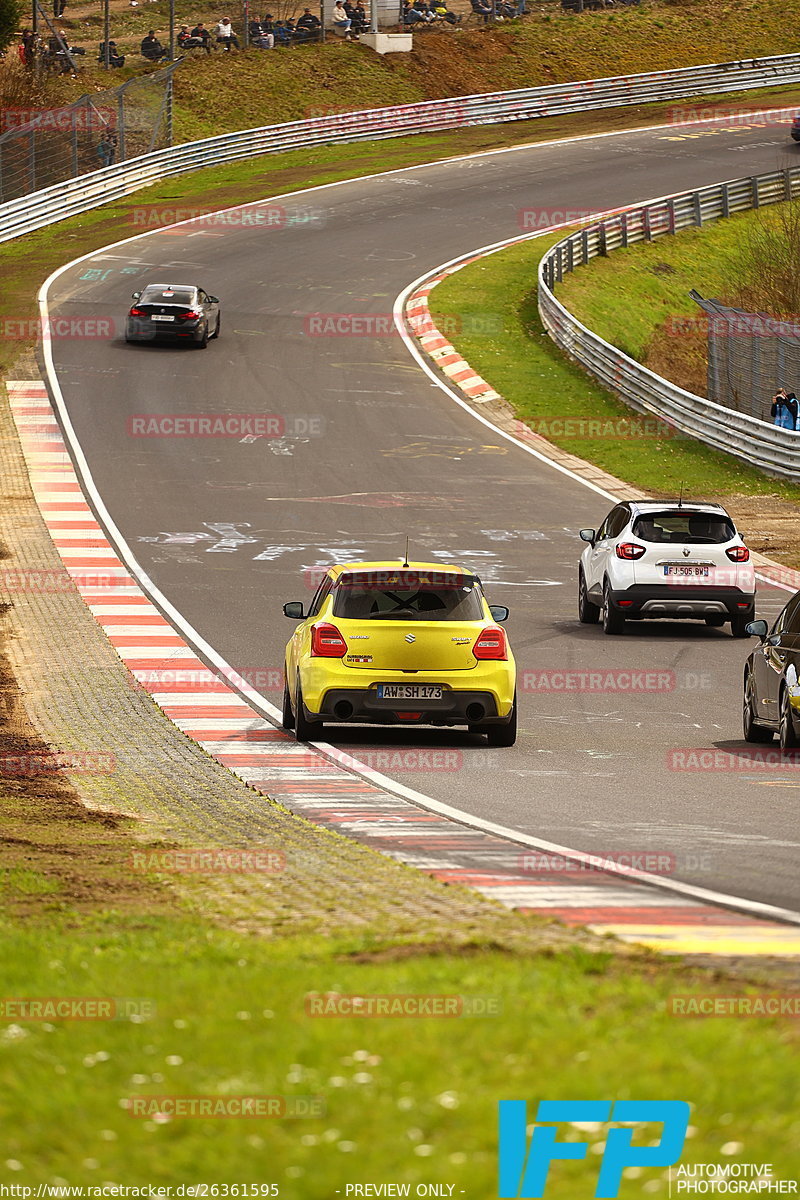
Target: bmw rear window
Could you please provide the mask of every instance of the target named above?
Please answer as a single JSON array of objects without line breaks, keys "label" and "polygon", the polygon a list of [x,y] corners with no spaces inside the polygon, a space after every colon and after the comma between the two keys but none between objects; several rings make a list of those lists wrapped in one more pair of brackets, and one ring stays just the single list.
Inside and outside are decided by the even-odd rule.
[{"label": "bmw rear window", "polygon": [[632,529],[633,535],[644,542],[674,544],[721,544],[731,540],[737,535],[732,521],[724,514],[689,511],[685,510],[668,510],[643,514],[636,518]]},{"label": "bmw rear window", "polygon": [[425,573],[412,570],[393,572],[345,573],[334,587],[333,615],[345,619],[369,620],[474,621],[483,619],[480,584],[475,576],[434,571]]},{"label": "bmw rear window", "polygon": [[187,289],[148,289],[143,292],[140,302],[152,304],[169,304],[185,306],[191,305],[194,301],[194,293]]}]

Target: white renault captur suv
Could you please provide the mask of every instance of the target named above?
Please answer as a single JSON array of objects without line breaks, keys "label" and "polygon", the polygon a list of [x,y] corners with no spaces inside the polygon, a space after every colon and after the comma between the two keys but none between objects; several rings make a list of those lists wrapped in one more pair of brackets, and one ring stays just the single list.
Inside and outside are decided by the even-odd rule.
[{"label": "white renault captur suv", "polygon": [[730,516],[721,505],[674,502],[618,502],[598,530],[582,529],[579,537],[588,544],[582,552],[579,567],[579,620],[587,625],[601,621],[606,634],[617,634],[623,630],[626,619],[659,618],[704,620],[708,626],[719,627],[729,621],[733,637],[747,637],[746,626],[754,617],[755,577],[750,555]]}]

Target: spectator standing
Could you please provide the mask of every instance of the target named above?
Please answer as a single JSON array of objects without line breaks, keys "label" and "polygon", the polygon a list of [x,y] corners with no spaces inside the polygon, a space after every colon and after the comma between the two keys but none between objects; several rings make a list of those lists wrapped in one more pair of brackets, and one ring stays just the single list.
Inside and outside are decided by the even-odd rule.
[{"label": "spectator standing", "polygon": [[793,414],[795,423],[794,428],[796,430],[800,430],[800,405],[794,392],[789,392],[787,398],[786,402],[791,414]]},{"label": "spectator standing", "polygon": [[151,29],[145,38],[143,38],[140,44],[140,51],[141,55],[150,61],[156,62],[167,56],[167,52],[157,37],[154,30]]},{"label": "spectator standing", "polygon": [[25,67],[32,67],[35,60],[35,52],[36,36],[26,27],[22,32],[20,51],[20,58]]},{"label": "spectator standing", "polygon": [[203,22],[198,22],[196,26],[191,30],[190,35],[193,38],[199,38],[207,54],[211,54],[211,33],[205,26]]},{"label": "spectator standing", "polygon": [[334,29],[339,35],[343,35],[346,41],[352,41],[353,39],[350,33],[352,22],[347,13],[341,0],[336,0],[332,15],[332,20]]},{"label": "spectator standing", "polygon": [[794,393],[787,393],[785,389],[781,387],[773,398],[771,406],[771,414],[774,424],[778,427],[791,430],[797,430],[798,412],[798,403]]},{"label": "spectator standing", "polygon": [[238,50],[239,46],[238,40],[231,23],[230,18],[222,17],[215,28],[216,40],[218,44],[222,44],[229,53],[233,46]]},{"label": "spectator standing", "polygon": [[107,167],[113,165],[116,155],[118,144],[117,134],[106,132],[102,134],[96,149],[97,155],[100,160],[103,167]]}]

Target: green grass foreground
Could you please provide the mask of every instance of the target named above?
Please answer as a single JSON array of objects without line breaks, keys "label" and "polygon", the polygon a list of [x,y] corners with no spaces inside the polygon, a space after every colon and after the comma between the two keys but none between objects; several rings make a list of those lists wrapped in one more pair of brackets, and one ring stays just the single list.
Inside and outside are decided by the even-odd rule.
[{"label": "green grass foreground", "polygon": [[[773,1162],[777,1176],[792,1179],[800,1174],[796,1116],[791,1103],[797,1079],[797,1022],[750,1018],[677,1018],[666,1012],[670,994],[727,989],[718,979],[676,965],[618,960],[610,953],[577,950],[527,956],[487,950],[352,957],[359,941],[265,940],[174,915],[140,916],[122,928],[112,912],[48,927],[6,926],[0,935],[1,996],[129,997],[149,1002],[156,1011],[143,1020],[25,1022],[4,1018],[0,1030],[0,1110],[4,1148],[0,1177],[5,1183],[137,1184],[278,1183],[281,1196],[323,1200],[353,1182],[453,1183],[455,1196],[496,1196],[496,1107],[498,1099],[688,1099],[693,1106],[692,1129],[682,1161]],[[301,1118],[135,1120],[122,1104],[141,1095],[317,1097],[324,1115]],[[305,1013],[308,993],[340,992],[487,997],[500,1011],[496,1016],[405,1018],[318,1018]],[[555,1165],[547,1195],[562,1200],[592,1195],[604,1132],[569,1129],[560,1136],[592,1143],[585,1163]],[[620,1197],[667,1193],[664,1170],[649,1169],[624,1181]]]},{"label": "green grass foreground", "polygon": [[[538,315],[536,289],[538,263],[548,247],[565,235],[560,234],[521,243],[467,266],[437,286],[431,296],[432,317],[446,328],[453,328],[453,315],[468,332],[457,334],[452,341],[474,369],[511,403],[519,417],[555,444],[595,464],[635,486],[658,495],[677,493],[681,482],[690,496],[715,498],[731,493],[752,496],[767,495],[789,501],[800,500],[800,487],[778,482],[689,438],[663,437],[650,421],[643,435],[637,431],[642,423],[638,415],[595,382],[556,348],[545,332]],[[626,328],[625,349],[631,354],[647,335],[641,330],[649,311],[664,312],[655,289],[664,278],[671,287],[672,276],[646,276],[646,283],[637,289],[629,274],[620,279],[619,269],[625,267],[623,251],[600,262],[600,287],[596,283],[596,262],[572,275],[567,289],[560,286],[556,295],[602,336],[620,346],[619,335]],[[650,259],[663,259],[667,253],[680,257],[679,239],[664,238],[649,248]],[[685,298],[683,305],[669,311],[688,312]],[[714,246],[708,249],[709,263],[715,259]],[[684,276],[679,276],[677,288],[684,286]],[[579,293],[583,303],[572,305]],[[712,236],[724,223],[711,228]],[[689,309],[700,310],[688,300]]]}]

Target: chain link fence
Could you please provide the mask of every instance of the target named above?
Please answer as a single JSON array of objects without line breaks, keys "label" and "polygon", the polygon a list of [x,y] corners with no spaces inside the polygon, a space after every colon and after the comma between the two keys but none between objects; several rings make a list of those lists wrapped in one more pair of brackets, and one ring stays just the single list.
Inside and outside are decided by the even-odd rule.
[{"label": "chain link fence", "polygon": [[708,350],[707,395],[713,402],[765,421],[771,420],[770,411],[772,397],[781,386],[792,392],[800,390],[800,320],[784,320],[761,313],[750,313],[723,305],[712,299],[705,299],[695,290],[689,294],[707,315],[708,324],[707,343]]},{"label": "chain link fence", "polygon": [[12,201],[95,170],[164,148],[171,144],[172,76],[181,59],[154,74],[134,78],[119,87],[84,96],[70,105],[48,109],[5,109],[0,120],[0,203]]}]

